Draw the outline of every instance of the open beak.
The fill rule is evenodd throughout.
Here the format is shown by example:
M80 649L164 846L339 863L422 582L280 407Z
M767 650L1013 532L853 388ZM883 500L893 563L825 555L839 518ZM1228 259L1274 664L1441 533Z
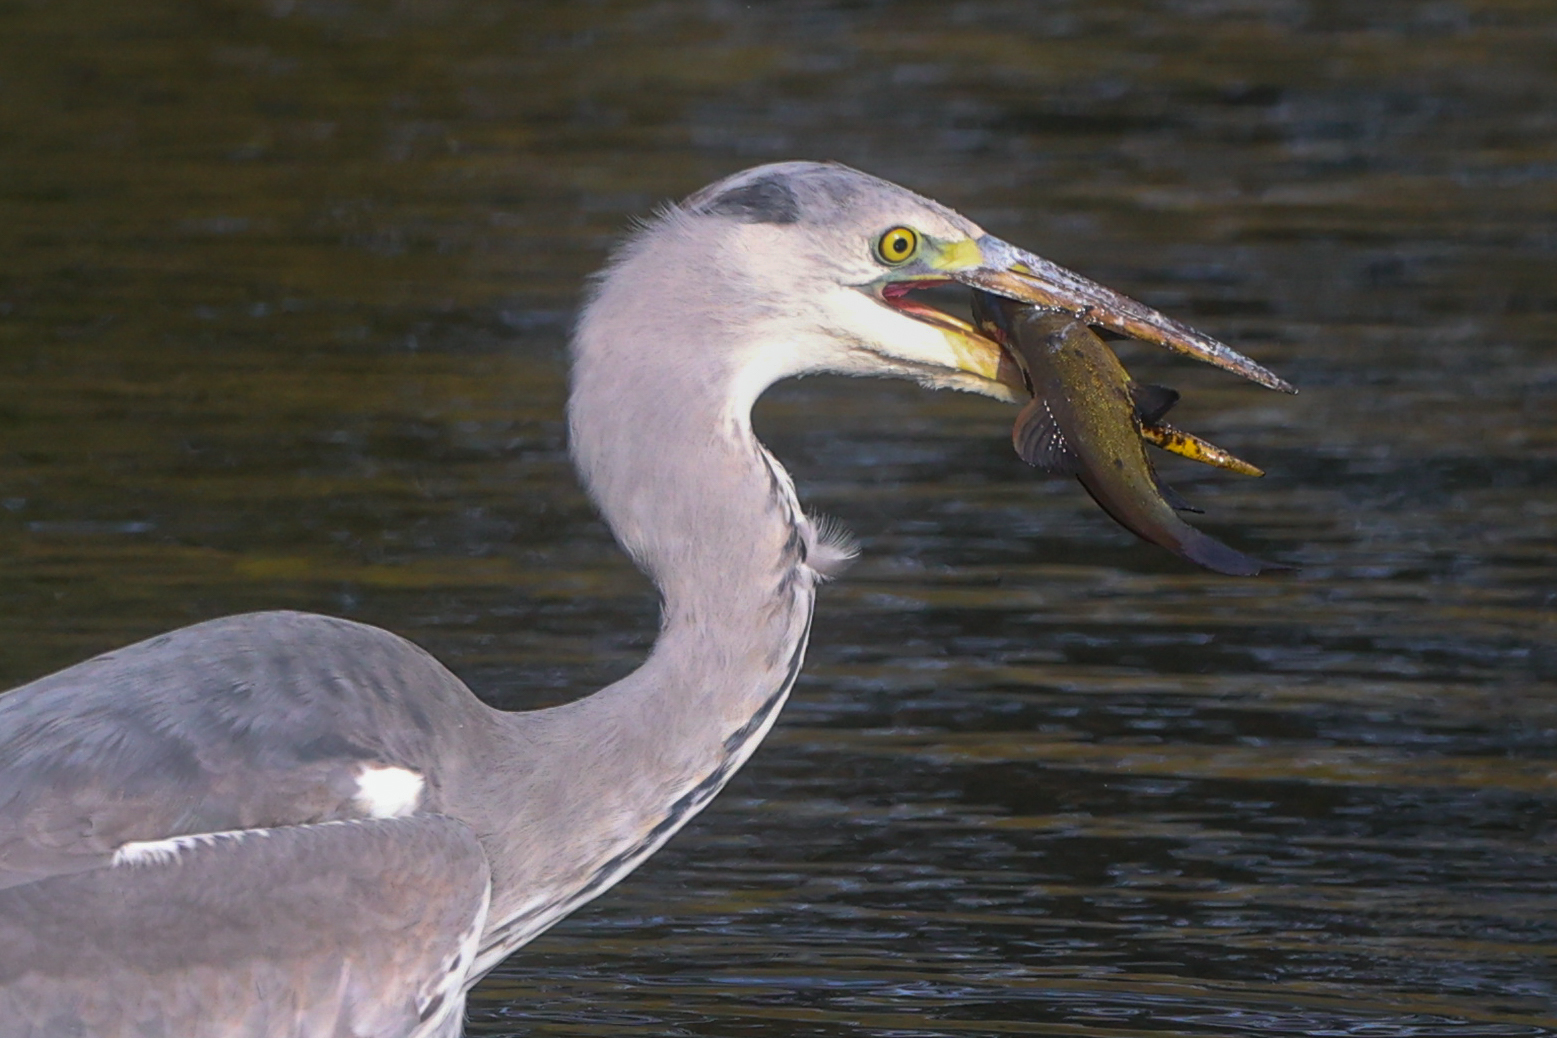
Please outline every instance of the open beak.
M1222 343L1125 296L988 234L976 240L983 262L946 272L950 279L1008 298L1045 309L1070 313L1079 320L1145 342L1152 343L1211 364L1272 389L1295 394L1296 389L1277 375Z

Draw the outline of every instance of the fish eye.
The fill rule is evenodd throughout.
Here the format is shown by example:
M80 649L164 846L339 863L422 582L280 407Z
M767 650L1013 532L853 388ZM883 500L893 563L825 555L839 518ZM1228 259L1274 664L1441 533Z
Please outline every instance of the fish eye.
M889 265L899 265L911 259L917 251L920 241L919 234L912 229L904 226L897 226L886 231L879 239L876 246L877 257L883 262Z

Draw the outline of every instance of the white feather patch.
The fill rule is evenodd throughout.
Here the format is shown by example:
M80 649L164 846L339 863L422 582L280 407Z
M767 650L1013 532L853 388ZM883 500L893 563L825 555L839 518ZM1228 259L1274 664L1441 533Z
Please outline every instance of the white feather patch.
M248 836L269 836L269 829L249 829L184 835L149 841L129 841L117 848L110 861L110 866L168 864L174 862L183 853L200 846L213 846L222 841L239 842Z
M358 791L354 801L355 805L369 817L377 819L398 818L412 815L419 805L426 780L420 773L398 766L368 764L363 767L357 778Z

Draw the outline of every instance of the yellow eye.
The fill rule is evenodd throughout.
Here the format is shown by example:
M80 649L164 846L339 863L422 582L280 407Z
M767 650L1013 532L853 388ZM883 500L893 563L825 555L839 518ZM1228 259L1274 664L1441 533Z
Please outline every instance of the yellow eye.
M920 239L915 231L907 227L899 226L888 230L882 235L877 244L876 250L878 257L881 261L890 265L899 265L911 259L917 251Z

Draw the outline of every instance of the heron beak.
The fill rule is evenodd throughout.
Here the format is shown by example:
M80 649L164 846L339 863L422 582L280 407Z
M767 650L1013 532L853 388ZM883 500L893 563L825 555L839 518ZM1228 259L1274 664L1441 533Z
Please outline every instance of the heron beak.
M909 293L929 285L950 283L950 278L933 277L886 283L880 290L880 302L937 330L950 354L943 354L940 362L948 365L957 373L944 383L1016 404L1032 395L1025 374L1011 353L965 320L914 300ZM944 373L936 381L946 380Z
M1201 360L1272 389L1295 394L1295 388L1272 372L1224 344L1127 297L993 236L985 235L973 242L980 254L980 262L945 272L955 281L1044 309L1067 312L1080 321Z

